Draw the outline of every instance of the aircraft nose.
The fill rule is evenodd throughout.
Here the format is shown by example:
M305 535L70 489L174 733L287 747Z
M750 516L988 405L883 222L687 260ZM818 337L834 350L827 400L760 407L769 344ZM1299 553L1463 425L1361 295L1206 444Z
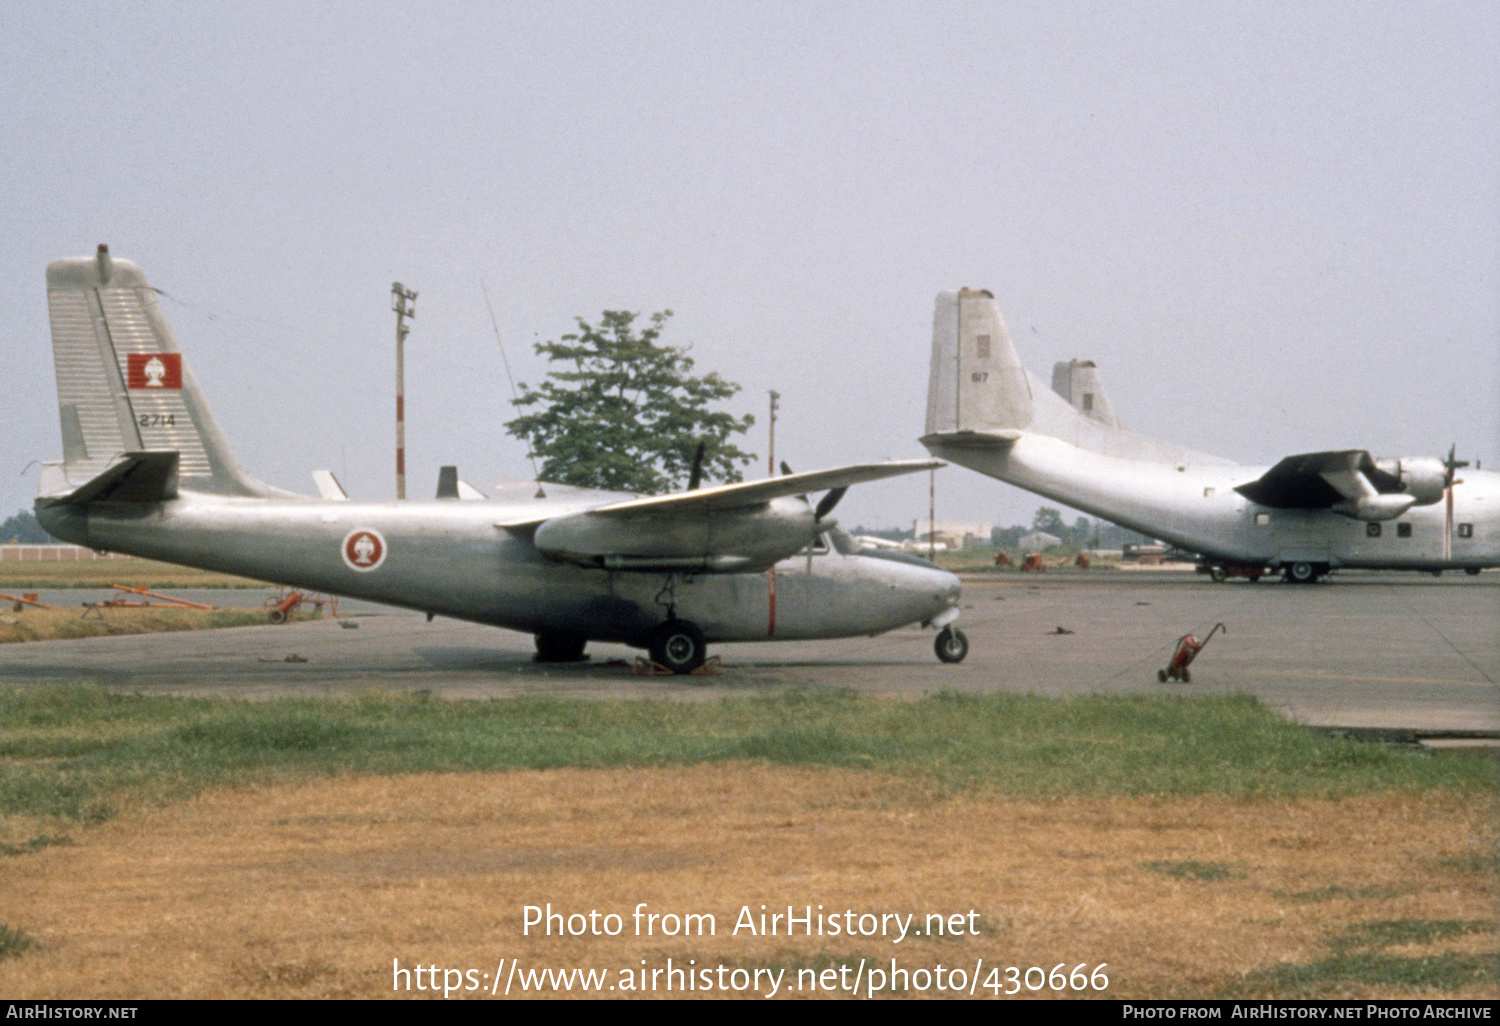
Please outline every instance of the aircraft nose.
M929 620L945 610L958 605L962 592L962 584L957 576L947 571L933 569L926 571L929 579L931 599L927 604L928 608L923 620Z
M956 575L947 574L948 579L947 586L943 592L944 606L947 607L957 605L962 593L962 584Z

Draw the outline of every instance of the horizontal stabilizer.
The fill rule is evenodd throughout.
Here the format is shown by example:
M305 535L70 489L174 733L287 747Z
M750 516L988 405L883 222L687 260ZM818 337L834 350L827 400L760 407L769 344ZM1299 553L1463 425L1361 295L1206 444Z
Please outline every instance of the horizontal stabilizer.
M70 491L42 496L45 500L66 504L107 502L155 503L175 498L178 492L179 455L176 451L127 452L96 476Z
M947 447L989 449L1011 448L1022 436L1022 431L1011 429L999 429L995 430L970 430L926 435L919 440L925 445L940 444Z

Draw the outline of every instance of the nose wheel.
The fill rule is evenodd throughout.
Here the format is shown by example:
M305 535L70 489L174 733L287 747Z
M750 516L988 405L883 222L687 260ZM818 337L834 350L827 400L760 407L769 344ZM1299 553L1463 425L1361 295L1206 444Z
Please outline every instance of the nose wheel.
M542 632L535 635L536 663L566 663L587 661L586 653L587 637L562 633Z
M967 656L969 648L968 639L962 630L950 627L945 627L936 635L934 647L937 658L943 663L960 663Z
M672 619L663 624L654 631L648 641L648 651L651 659L676 674L688 674L703 664L706 658L706 642L703 632L691 621Z

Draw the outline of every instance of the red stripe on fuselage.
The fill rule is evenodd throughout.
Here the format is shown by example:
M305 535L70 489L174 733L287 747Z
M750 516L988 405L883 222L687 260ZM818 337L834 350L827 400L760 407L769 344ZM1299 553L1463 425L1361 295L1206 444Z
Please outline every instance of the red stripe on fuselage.
M776 572L773 566L768 572L768 600L769 604L768 625L768 637L774 637L776 617Z

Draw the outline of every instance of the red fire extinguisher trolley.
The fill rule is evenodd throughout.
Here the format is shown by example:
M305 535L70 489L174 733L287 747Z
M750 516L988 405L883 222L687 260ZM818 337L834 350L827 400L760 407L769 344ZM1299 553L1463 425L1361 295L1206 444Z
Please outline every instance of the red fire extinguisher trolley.
M1201 641L1191 634L1184 635L1177 641L1170 661L1167 667L1157 671L1158 681L1164 683L1169 680L1189 683L1191 679L1189 666L1215 633L1223 631L1227 634L1227 629L1223 623L1219 621Z

